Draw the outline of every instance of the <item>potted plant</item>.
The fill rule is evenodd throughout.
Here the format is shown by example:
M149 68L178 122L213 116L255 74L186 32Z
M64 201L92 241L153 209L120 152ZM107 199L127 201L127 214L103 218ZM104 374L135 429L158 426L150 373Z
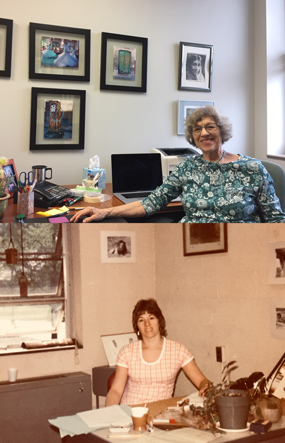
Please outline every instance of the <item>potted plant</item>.
M10 196L8 192L6 192L7 189L10 183L14 180L14 176L6 176L4 171L3 166L6 166L8 161L6 157L1 157L0 160L0 222L3 220L5 212L7 208L8 204L8 200Z

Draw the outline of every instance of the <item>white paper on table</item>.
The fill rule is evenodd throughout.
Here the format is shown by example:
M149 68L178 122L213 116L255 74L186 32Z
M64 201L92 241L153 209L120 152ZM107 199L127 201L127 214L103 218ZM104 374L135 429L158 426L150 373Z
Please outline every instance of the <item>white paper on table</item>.
M108 427L112 424L120 423L121 424L132 424L131 413L131 407L129 414L123 410L121 406L115 405L112 406L83 412L75 414L78 416L86 423L88 427L93 428L97 428Z

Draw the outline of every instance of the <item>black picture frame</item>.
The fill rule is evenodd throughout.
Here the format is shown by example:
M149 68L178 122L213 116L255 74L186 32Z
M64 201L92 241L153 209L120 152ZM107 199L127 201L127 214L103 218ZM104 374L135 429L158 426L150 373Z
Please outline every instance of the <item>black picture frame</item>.
M59 89L41 88L33 88L31 90L31 112L30 135L30 150L84 150L85 128L85 114L86 90ZM56 107L55 103L59 103L60 107L58 112L60 119L55 120L55 111L52 111L52 105ZM51 123L53 122L58 126L51 129L47 125L47 119ZM51 132L58 132L58 135ZM59 131L64 132L63 136ZM61 125L64 121L64 127ZM60 129L58 123L58 122L60 122Z
M86 29L59 26L35 23L29 23L29 79L39 79L63 81L71 81L90 82L90 30ZM78 67L65 66L57 67L53 64L56 58L50 60L51 65L42 65L42 38L53 39L53 44L57 44L56 42L63 39L78 42L78 51L73 50L78 53ZM53 52L58 59L57 51L62 51L59 44ZM83 62L81 62L81 57L83 58ZM69 59L71 59L71 55L69 55Z
M194 43L180 42L179 53L179 79L178 90L188 90L204 92L210 92L212 88L213 54L213 45L200 44ZM193 69L193 63L197 66ZM192 70L196 68L196 72Z
M200 224L191 223L183 225L183 252L184 256L187 256L228 252L227 227L227 223L218 223Z
M4 38L2 41L4 41L4 46L5 50L0 52L0 77L6 77L11 78L11 72L12 50L12 46L13 24L13 20L0 18L0 38L2 33Z
M131 92L146 93L147 89L147 62L148 42L148 38L102 32L101 41L101 60L100 83L100 90ZM119 58L117 51L124 52L129 55L129 60L126 64L126 68L125 72L119 72L119 69L116 70L116 62ZM133 62L135 56L135 69Z

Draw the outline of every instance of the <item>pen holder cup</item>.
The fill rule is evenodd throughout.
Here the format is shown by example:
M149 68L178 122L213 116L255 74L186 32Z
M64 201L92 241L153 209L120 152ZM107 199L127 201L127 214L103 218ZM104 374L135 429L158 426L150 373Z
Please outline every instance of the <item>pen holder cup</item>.
M29 215L34 213L34 192L26 193L22 193L18 192L17 207L17 212L18 216L20 214Z

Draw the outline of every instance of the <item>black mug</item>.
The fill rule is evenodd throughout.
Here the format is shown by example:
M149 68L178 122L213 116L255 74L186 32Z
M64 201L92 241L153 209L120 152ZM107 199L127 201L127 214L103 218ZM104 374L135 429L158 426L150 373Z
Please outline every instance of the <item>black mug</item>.
M52 177L52 168L48 168L47 166L43 165L36 165L32 166L32 171L34 172L37 183L47 180L51 179ZM48 177L46 176L46 172L49 171L50 171L50 176Z

